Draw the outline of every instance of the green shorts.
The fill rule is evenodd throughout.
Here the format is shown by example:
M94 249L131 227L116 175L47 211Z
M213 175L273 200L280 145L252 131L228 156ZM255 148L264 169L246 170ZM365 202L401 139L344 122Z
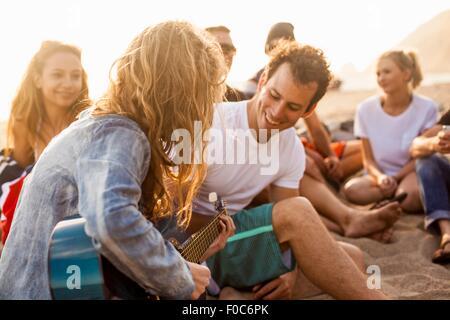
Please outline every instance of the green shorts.
M287 262L281 251L278 241L273 231L272 222L272 212L273 204L267 204L247 210L242 210L232 216L236 227L235 235L229 238L225 248L207 260L207 264L211 271L212 277L222 289L225 286L231 286L235 288L248 289L255 285L274 279L283 274L293 270L295 267L295 260L289 250Z

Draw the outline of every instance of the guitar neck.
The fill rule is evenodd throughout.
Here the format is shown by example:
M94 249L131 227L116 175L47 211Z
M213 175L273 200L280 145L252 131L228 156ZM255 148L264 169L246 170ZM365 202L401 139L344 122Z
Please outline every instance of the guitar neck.
M200 263L200 259L209 247L214 241L220 233L220 221L219 217L224 214L227 214L226 209L223 209L220 213L215 216L208 224L199 231L190 237L182 246L180 252L183 257L189 262Z

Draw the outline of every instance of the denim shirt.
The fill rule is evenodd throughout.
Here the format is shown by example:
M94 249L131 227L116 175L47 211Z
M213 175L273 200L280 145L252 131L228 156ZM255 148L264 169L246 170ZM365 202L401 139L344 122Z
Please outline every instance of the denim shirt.
M173 246L161 234L151 222L146 219L138 209L138 203L141 197L141 186L149 168L151 151L148 139L135 122L123 116L113 115L93 117L87 109L76 121L52 140L40 157L32 171L25 181L18 203L11 229L0 260L0 299L50 299L47 255L52 231L57 223L66 217L77 213L86 219L86 233L100 243L100 252L105 256L119 269L151 293L171 298L182 299L190 298L194 285L189 266Z

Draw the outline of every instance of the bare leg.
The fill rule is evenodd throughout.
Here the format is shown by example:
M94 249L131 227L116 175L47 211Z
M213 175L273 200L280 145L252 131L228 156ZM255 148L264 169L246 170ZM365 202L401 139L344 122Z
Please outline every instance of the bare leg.
M345 157L357 154L361 154L361 148L362 144L360 140L349 140L351 141L347 141L346 144L342 157L345 158Z
M342 177L341 182L343 182L351 176L355 174L363 168L362 163L362 159L361 154L354 154L356 155L351 155L347 157L340 160L341 165L343 173Z
M347 141L343 154L340 161L341 167L343 171L343 176L342 181L343 181L363 168L361 149L361 142L358 140L353 140L351 141Z
M360 248L352 244L344 242L338 241L338 243L350 257L360 271L364 273L366 272L366 264L365 262L364 255Z
M393 203L376 210L369 211L356 209L346 205L329 190L326 185L306 175L302 179L300 186L300 194L308 199L319 213L339 226L342 235L349 237L360 237L370 235L390 227L397 221L400 216L399 204ZM324 224L329 227L328 221ZM330 230L336 231L336 227Z
M406 175L401 181L396 192L397 195L403 192L407 192L409 194L406 198L401 204L402 209L407 212L418 212L423 210L421 203L419 189L417 181L417 174L413 171Z
M366 176L354 178L347 182L344 187L344 193L346 197L350 202L361 205L366 205L383 199L384 197L380 189L376 185L376 183L372 177L366 175Z
M329 231L334 232L340 235L344 235L344 232L340 226L331 220L321 215L320 217L322 221L325 226Z
M312 206L305 198L298 197L287 199L274 204L272 219L274 231L282 247L290 247L293 252L299 267L313 284L336 299L383 299L387 297L379 291L368 289L365 277L345 252L330 235Z
M293 295L294 299L300 299L309 297L317 295L322 293L322 291L311 283L299 268L297 271L297 277L294 289L294 293ZM346 243L342 242L338 242L338 243L350 257L354 263L361 272L365 272L365 267L364 257L362 251L357 247L353 245ZM238 290L231 287L226 287L221 290L219 300L253 300L253 293L251 292Z
M301 299L322 294L323 292L313 284L312 284L301 270L298 270L298 274L297 279L295 286L294 297L296 299ZM364 261L364 256L361 250L357 247L351 244L346 243L342 242L337 242L341 247L348 255L356 266L362 273L366 273L366 265Z

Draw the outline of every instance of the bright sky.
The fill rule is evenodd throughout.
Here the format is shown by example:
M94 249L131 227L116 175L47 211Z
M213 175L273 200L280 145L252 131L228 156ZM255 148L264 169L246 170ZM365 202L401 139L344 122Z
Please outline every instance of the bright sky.
M201 27L223 24L231 29L231 35L238 50L229 78L232 83L247 79L265 64L264 43L270 26L279 21L288 21L294 25L297 40L322 48L330 61L333 70L337 71L344 65L351 62L357 69L363 69L382 52L393 46L420 25L442 11L450 8L450 0L293 0L223 0L94 0L90 1L72 0L16 0L0 2L0 38L1 42L0 59L0 121L8 118L11 101L32 55L38 50L41 41L49 39L59 40L75 44L83 49L83 63L88 73L92 98L98 98L106 88L109 69L114 59L122 53L132 38L148 25L170 19L180 19L187 20Z

